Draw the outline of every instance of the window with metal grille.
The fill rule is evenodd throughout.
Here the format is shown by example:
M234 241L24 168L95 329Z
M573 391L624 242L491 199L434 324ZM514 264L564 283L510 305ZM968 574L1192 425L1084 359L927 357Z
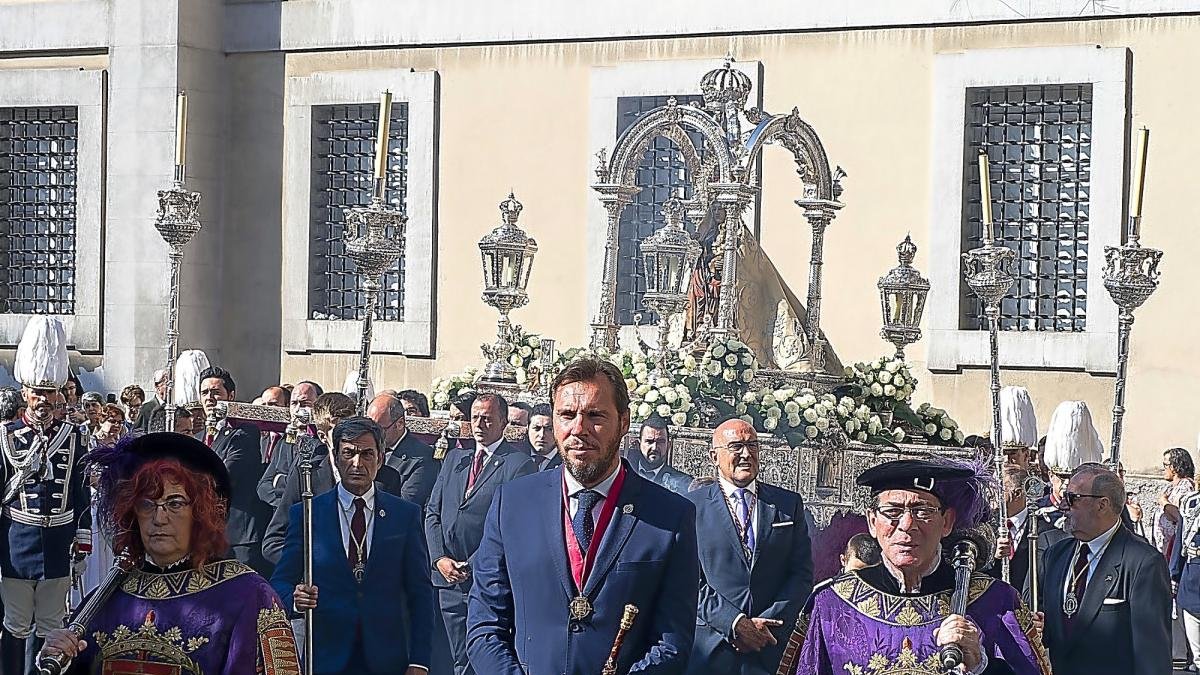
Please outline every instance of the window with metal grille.
M1014 331L1084 332L1087 296L1092 118L1092 87L1091 83L968 88L966 92L962 240L963 252L982 245L982 222L977 163L981 148L989 157L995 237L1017 254L1013 268L1017 281L1001 304L1000 329ZM963 280L960 325L964 330L987 329L983 307Z
M636 183L643 188L622 213L618 233L617 291L616 313L618 325L632 325L636 314L641 313L641 325L656 324L658 319L656 314L644 306L642 301L645 291L644 268L639 246L644 239L665 225L661 210L666 200L672 197L691 199L693 190L683 157L674 142L658 136L650 143L637 172ZM617 133L618 137L644 114L666 105L670 96L619 96L617 106ZM700 104L704 101L700 95L675 95L678 104ZM696 132L688 133L703 158L703 136ZM694 224L688 222L684 225L694 233Z
M75 314L77 145L78 137L78 108L73 106L0 108L0 268L0 313L23 314Z
M362 319L366 305L366 297L353 263L346 254L345 242L366 232L346 232L345 215L350 208L368 205L372 199L375 144L379 107L378 103L314 106L312 112L311 236L310 281L310 318L320 320ZM393 208L405 209L407 178L407 103L397 102L392 105L385 198ZM403 284L405 260L401 257L396 268L384 273L376 318L383 321L402 321L404 302Z

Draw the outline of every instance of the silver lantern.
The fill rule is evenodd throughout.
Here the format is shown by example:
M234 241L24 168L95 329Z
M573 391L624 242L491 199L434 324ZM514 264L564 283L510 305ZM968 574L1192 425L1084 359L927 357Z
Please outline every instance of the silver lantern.
M658 362L656 376L665 378L667 370L668 340L671 317L685 310L687 302L687 284L690 274L701 252L701 245L683 228L684 205L679 199L673 198L665 202L662 212L667 224L641 242L640 249L644 265L646 289L643 298L644 304L659 314Z
M877 284L879 290L883 321L883 325L880 335L896 347L895 359L903 360L905 347L920 340L922 336L920 324L931 283L912 266L918 248L908 235L896 248L900 265L880 278Z
M511 193L499 206L502 216L502 223L479 241L484 282L483 301L500 312L496 343L480 347L488 361L483 377L485 381L499 383L516 383L516 372L509 359L515 348L512 342L511 324L508 315L511 310L524 306L528 301L527 288L533 260L537 250L537 243L518 226L517 222L523 206Z

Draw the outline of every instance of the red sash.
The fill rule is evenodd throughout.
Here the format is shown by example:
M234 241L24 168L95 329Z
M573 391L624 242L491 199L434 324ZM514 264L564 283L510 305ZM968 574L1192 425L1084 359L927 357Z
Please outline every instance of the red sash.
M569 502L566 490L565 474L564 473L562 509L564 523L565 541L573 579L577 590L582 591L605 531L612 518L625 478L625 466L621 464L616 477L603 504L586 556L582 554L574 533L569 510Z

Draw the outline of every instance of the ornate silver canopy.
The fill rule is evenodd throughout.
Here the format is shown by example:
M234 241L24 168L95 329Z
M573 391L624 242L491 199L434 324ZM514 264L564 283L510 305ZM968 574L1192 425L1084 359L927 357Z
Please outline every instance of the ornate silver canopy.
M904 360L904 347L922 339L920 324L931 283L912 266L918 248L908 235L897 247L899 265L880 278L877 284L879 290L883 321L881 336L896 347L896 359Z
M499 206L502 217L501 225L483 237L478 244L481 254L484 282L483 301L500 312L496 343L480 347L489 361L482 378L491 382L512 383L516 381L515 369L507 362L514 349L511 336L511 325L508 315L511 310L524 306L528 301L527 287L534 257L537 250L537 243L518 226L517 221L524 206L511 193Z

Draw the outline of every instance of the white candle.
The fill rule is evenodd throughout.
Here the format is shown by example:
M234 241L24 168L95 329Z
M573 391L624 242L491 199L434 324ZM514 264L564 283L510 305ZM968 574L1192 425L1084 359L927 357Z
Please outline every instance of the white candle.
M507 256L503 256L502 286L507 286L511 285L513 280L513 269L511 263L511 258Z
M1130 194L1132 200L1130 212L1133 217L1140 217L1142 213L1142 207L1149 133L1148 129L1143 127L1139 131L1137 148L1134 163L1132 167L1131 186Z
M176 118L176 132L175 165L181 166L185 165L186 145L187 96L185 91L179 91L177 95Z
M375 151L375 167L374 178L378 180L385 177L387 169L388 137L390 132L390 116L392 104L392 96L390 91L384 91L381 96L379 120L377 126L377 137Z
M984 242L992 243L992 217L991 198L989 165L986 151L981 151L978 157L982 221Z

